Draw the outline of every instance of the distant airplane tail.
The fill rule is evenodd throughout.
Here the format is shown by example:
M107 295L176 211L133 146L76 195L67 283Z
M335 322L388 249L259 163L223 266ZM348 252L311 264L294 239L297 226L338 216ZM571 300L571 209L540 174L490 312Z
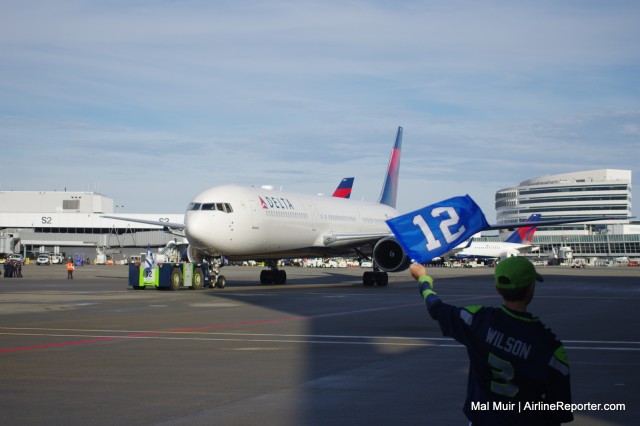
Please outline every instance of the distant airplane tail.
M529 226L516 229L505 241L506 242L522 244L531 244L534 235L537 229L537 226ZM533 214L524 222L540 221L542 216L541 214Z
M343 178L342 180L334 192L332 196L339 198L350 198L351 193L354 180L353 176L348 178Z
M396 206L400 161L403 128L399 126L394 146L392 150L386 175L379 201L379 203L388 205L395 208Z

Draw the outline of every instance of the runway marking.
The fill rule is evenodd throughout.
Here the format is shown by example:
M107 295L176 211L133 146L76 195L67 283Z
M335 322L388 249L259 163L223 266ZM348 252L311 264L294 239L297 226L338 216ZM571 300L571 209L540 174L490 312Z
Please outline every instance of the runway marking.
M348 311L310 316L296 316L254 321L205 326L161 331L138 332L124 336L92 336L32 334L22 334L0 333L6 335L37 335L55 337L95 337L95 339L32 346L15 348L0 349L0 353L44 349L54 347L76 345L119 339L136 338L142 338L160 335L170 333L182 333L200 330L228 328L256 325L274 324L286 322L333 317L337 316L350 315L369 312L387 310L416 305L413 303L408 304L352 311ZM0 327L0 329L7 329L11 330L17 328Z
M221 307L235 307L240 306L240 305L236 303L218 302L220 303L194 303L189 305L190 307L201 308L205 308L210 307L214 308Z
M0 330L10 330L29 331L33 330L61 332L116 333L124 333L134 336L138 335L167 334L174 333L200 335L242 336L263 337L285 337L308 338L326 338L349 339L371 339L426 340L454 341L454 339L446 337L410 336L361 335L345 335L325 334L321 335L313 334L252 333L206 332L171 330L159 331L155 330L131 330L97 329L61 328L21 327L0 327ZM623 341L617 340L613 341L603 340L573 340L563 339L563 343L581 344L579 343L595 345L597 344L620 345L636 345L640 346L640 341ZM48 335L46 334L40 334L4 333L0 332L0 335ZM106 337L123 337L121 336L103 336ZM241 324L249 324L247 323L238 323ZM89 336L92 337L100 337L98 336Z
M5 330L26 330L128 333L124 335L97 335L75 334L37 333L0 333L0 335L26 336L65 337L84 337L84 340L5 349L0 351L2 353L33 350L118 340L152 339L156 340L218 342L267 343L294 344L368 345L375 346L419 347L465 348L450 338L436 337L371 336L335 335L272 334L262 333L215 333L189 332L173 330L161 331L103 330L67 329L12 328L6 327L0 327ZM574 341L568 340L564 343L584 343L590 345L609 345L607 346L564 346L570 350L615 351L624 351L635 352L640 350L640 342L626 341ZM635 345L639 347L616 347L611 345ZM165 336L174 333L192 336ZM232 350L250 350L245 348L236 348ZM258 348L251 348L251 350L263 350Z
M50 344L0 350L0 353L39 349L58 346L63 346L77 344L90 343L93 341L106 341L122 339L149 339L174 341L178 340L193 341L202 341L206 342L211 341L234 342L268 343L307 344L360 345L366 345L377 346L381 345L400 346L423 347L464 347L458 343L449 344L445 343L439 344L433 344L429 341L437 339L416 339L425 341L416 343L406 342L380 342L380 338L368 336L359 339L377 339L374 341L322 340L325 336L316 336L316 340L312 339L304 339L305 335L298 339L249 339L238 337L192 337L160 336L157 334L165 334L157 332L143 333L145 334L118 336L114 335L108 336L98 336L63 334L38 334L2 333L17 336L36 336L59 337L94 337L94 339L90 339L72 342L68 342L57 344ZM333 339L340 338L333 335ZM243 336L243 334L239 334L236 336Z
M26 347L21 347L5 349L0 350L0 353L4 353L20 351L26 351L30 350L43 349L55 347L60 347L83 344L92 343L103 341L107 341L115 339L113 337L84 336L83 336L82 337L95 337L95 338L84 340L68 342L56 343L49 344L37 345ZM29 335L52 336L56 335L38 334L12 334L15 335L22 335L24 336ZM0 333L1 334L11 334L9 333ZM81 336L72 336L75 337L79 337Z
M236 348L232 350L239 351L277 351L281 350L280 348L270 347L266 347L262 348L258 347L248 347L244 348Z

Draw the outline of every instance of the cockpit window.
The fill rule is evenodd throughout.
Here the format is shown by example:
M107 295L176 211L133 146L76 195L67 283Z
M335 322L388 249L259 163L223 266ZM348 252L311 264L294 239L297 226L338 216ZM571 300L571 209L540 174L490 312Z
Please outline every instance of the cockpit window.
M188 210L200 210L201 206L201 203L190 203L188 207Z
M228 203L203 203L201 207L201 210L213 211L220 211L228 213L234 212L230 204Z

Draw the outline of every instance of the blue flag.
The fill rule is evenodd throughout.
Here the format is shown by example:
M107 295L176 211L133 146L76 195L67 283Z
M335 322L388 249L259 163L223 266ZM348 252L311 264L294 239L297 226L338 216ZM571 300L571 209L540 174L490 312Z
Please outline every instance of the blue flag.
M483 212L470 196L454 197L425 207L410 213L387 220L388 225L409 257L417 262L424 263L445 254L455 247L475 234L489 227Z

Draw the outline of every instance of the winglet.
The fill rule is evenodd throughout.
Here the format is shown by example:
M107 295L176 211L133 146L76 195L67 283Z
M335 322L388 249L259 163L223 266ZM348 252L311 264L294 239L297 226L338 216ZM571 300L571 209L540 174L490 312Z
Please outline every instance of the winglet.
M403 129L402 127L398 127L397 135L393 149L392 149L386 176L380 197L379 202L395 208L397 195L400 160Z
M339 198L350 198L351 193L354 180L354 177L350 177L348 178L343 178L334 192L332 196Z

